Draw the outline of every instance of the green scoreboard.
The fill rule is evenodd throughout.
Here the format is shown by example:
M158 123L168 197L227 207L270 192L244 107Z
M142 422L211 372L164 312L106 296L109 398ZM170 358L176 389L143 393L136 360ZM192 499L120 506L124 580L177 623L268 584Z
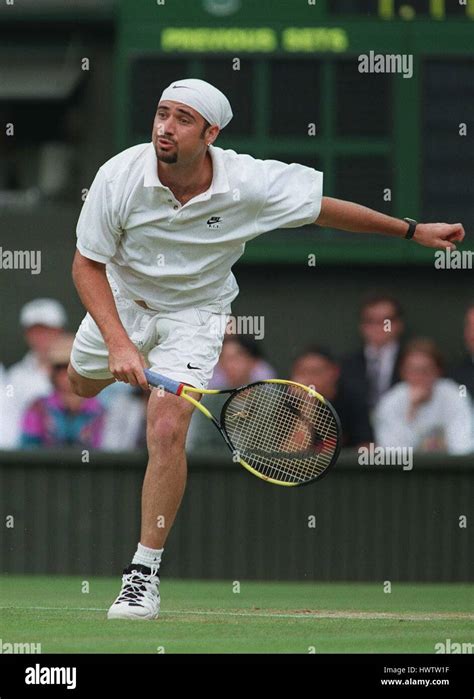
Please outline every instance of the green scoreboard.
M474 0L236 0L121 0L118 22L117 144L120 149L150 139L151 126L159 95L171 81L189 76L208 80L224 91L232 103L234 118L215 144L259 157L306 164L324 172L324 194L352 200L396 216L409 216L422 220L464 222L468 233L466 246L473 249L474 201L472 182L474 123ZM432 262L432 252L397 240L383 238L375 246L373 238L308 227L304 229L280 231L262 236L248 246L245 261L301 262L309 254L316 254L316 260L338 264Z

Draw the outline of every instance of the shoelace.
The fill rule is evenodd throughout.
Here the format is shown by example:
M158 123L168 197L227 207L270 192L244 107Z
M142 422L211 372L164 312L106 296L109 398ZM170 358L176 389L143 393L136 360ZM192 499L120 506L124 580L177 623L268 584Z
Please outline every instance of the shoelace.
M151 575L146 577L139 573L133 573L122 576L123 588L116 602L134 602L141 601L147 598L151 600L156 600L156 588L153 587L159 582L159 577Z

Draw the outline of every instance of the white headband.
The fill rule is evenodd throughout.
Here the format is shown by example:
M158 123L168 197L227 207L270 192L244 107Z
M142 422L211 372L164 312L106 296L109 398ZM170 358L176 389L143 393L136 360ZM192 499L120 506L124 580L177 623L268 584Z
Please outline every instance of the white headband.
M217 125L221 130L229 123L233 116L232 110L229 102L226 96L219 90L208 82L198 79L185 79L174 82L165 89L161 95L160 102L164 100L170 100L182 103L193 108L207 120L210 125Z

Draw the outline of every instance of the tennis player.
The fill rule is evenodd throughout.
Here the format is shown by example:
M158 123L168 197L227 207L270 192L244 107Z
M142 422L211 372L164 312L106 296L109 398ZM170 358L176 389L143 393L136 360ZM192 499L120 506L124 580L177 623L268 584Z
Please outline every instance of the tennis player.
M225 323L215 321L228 315L239 288L230 268L242 255L246 242L268 231L312 224L361 233L379 233L412 240L429 248L452 249L465 236L462 224L418 224L410 219L400 220L352 203L323 196L323 173L302 165L257 159L212 145L233 116L227 96L203 80L187 79L171 83L161 95L153 124L152 142L133 146L100 166L85 202L77 225L77 249L73 264L73 280L87 312L76 334L69 367L69 379L77 395L92 397L116 379L148 390L143 368L147 366L178 381L205 389L221 352ZM193 406L175 396L154 390L149 399L147 415L147 440L149 460L143 484L141 537L131 563L123 572L121 592L108 611L108 619L156 619L160 611L159 568L166 539L180 505L186 483L185 441Z

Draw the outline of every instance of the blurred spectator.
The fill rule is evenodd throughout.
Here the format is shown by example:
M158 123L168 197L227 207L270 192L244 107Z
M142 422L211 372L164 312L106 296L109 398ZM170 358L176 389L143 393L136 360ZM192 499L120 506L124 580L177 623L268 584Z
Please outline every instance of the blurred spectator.
M14 448L18 446L20 437L22 416L27 406L38 397L46 395L51 392L52 388L47 355L50 349L60 336L64 334L64 328L66 321L66 314L63 307L58 301L48 298L39 298L28 303L21 309L20 322L24 330L25 340L30 349L23 359L9 368L5 378L6 384L11 386L11 396L8 400L8 411L2 417L2 431L3 435L2 446L6 448Z
M340 366L331 353L320 347L314 346L308 348L297 356L293 364L290 378L294 381L312 387L331 402L339 416L341 421L343 436L343 447L355 447L367 444L373 440L365 394L356 395L340 383Z
M226 334L224 340L221 354L208 388L234 388L245 384L275 377L275 372L272 366L265 360L258 341L250 337Z
M452 374L453 378L461 385L465 385L472 398L474 398L474 301L467 309L464 320L464 339L466 352L464 360L457 366L453 369Z
M146 449L146 412L147 404L150 394L139 387L131 387L130 392L117 394L110 402L106 411L102 446L103 450L112 451Z
M402 382L395 386L384 396L375 410L374 423L377 443L382 446L411 447L415 450L427 452L444 451L453 454L468 453L472 448L472 408L469 396L462 396L456 383L450 379L440 377L444 374L444 364L443 359L435 344L430 340L419 339L411 342L406 348L401 358L400 369Z
M346 358L343 363L342 374L342 382L359 395L366 394L369 409L372 409L393 384L400 380L398 369L398 362L401 350L400 338L404 329L401 306L396 299L384 294L376 294L367 298L361 308L359 326L363 341L363 346L360 350Z
M257 381L275 377L275 372L269 363L265 360L258 341L250 337L231 334L225 334L221 355L208 388L218 389L233 388ZM188 449L209 449L222 450L226 448L222 439L214 425L196 410L195 410L190 423L186 444ZM223 405L229 396L225 395L203 396L203 403L214 415L219 416Z
M69 334L57 339L50 348L47 355L53 391L47 396L36 399L27 409L23 417L20 446L25 447L43 446L49 447L73 446L87 448L96 448L101 446L104 418L104 409L96 398L82 398L73 393L68 379L67 370L74 337Z

